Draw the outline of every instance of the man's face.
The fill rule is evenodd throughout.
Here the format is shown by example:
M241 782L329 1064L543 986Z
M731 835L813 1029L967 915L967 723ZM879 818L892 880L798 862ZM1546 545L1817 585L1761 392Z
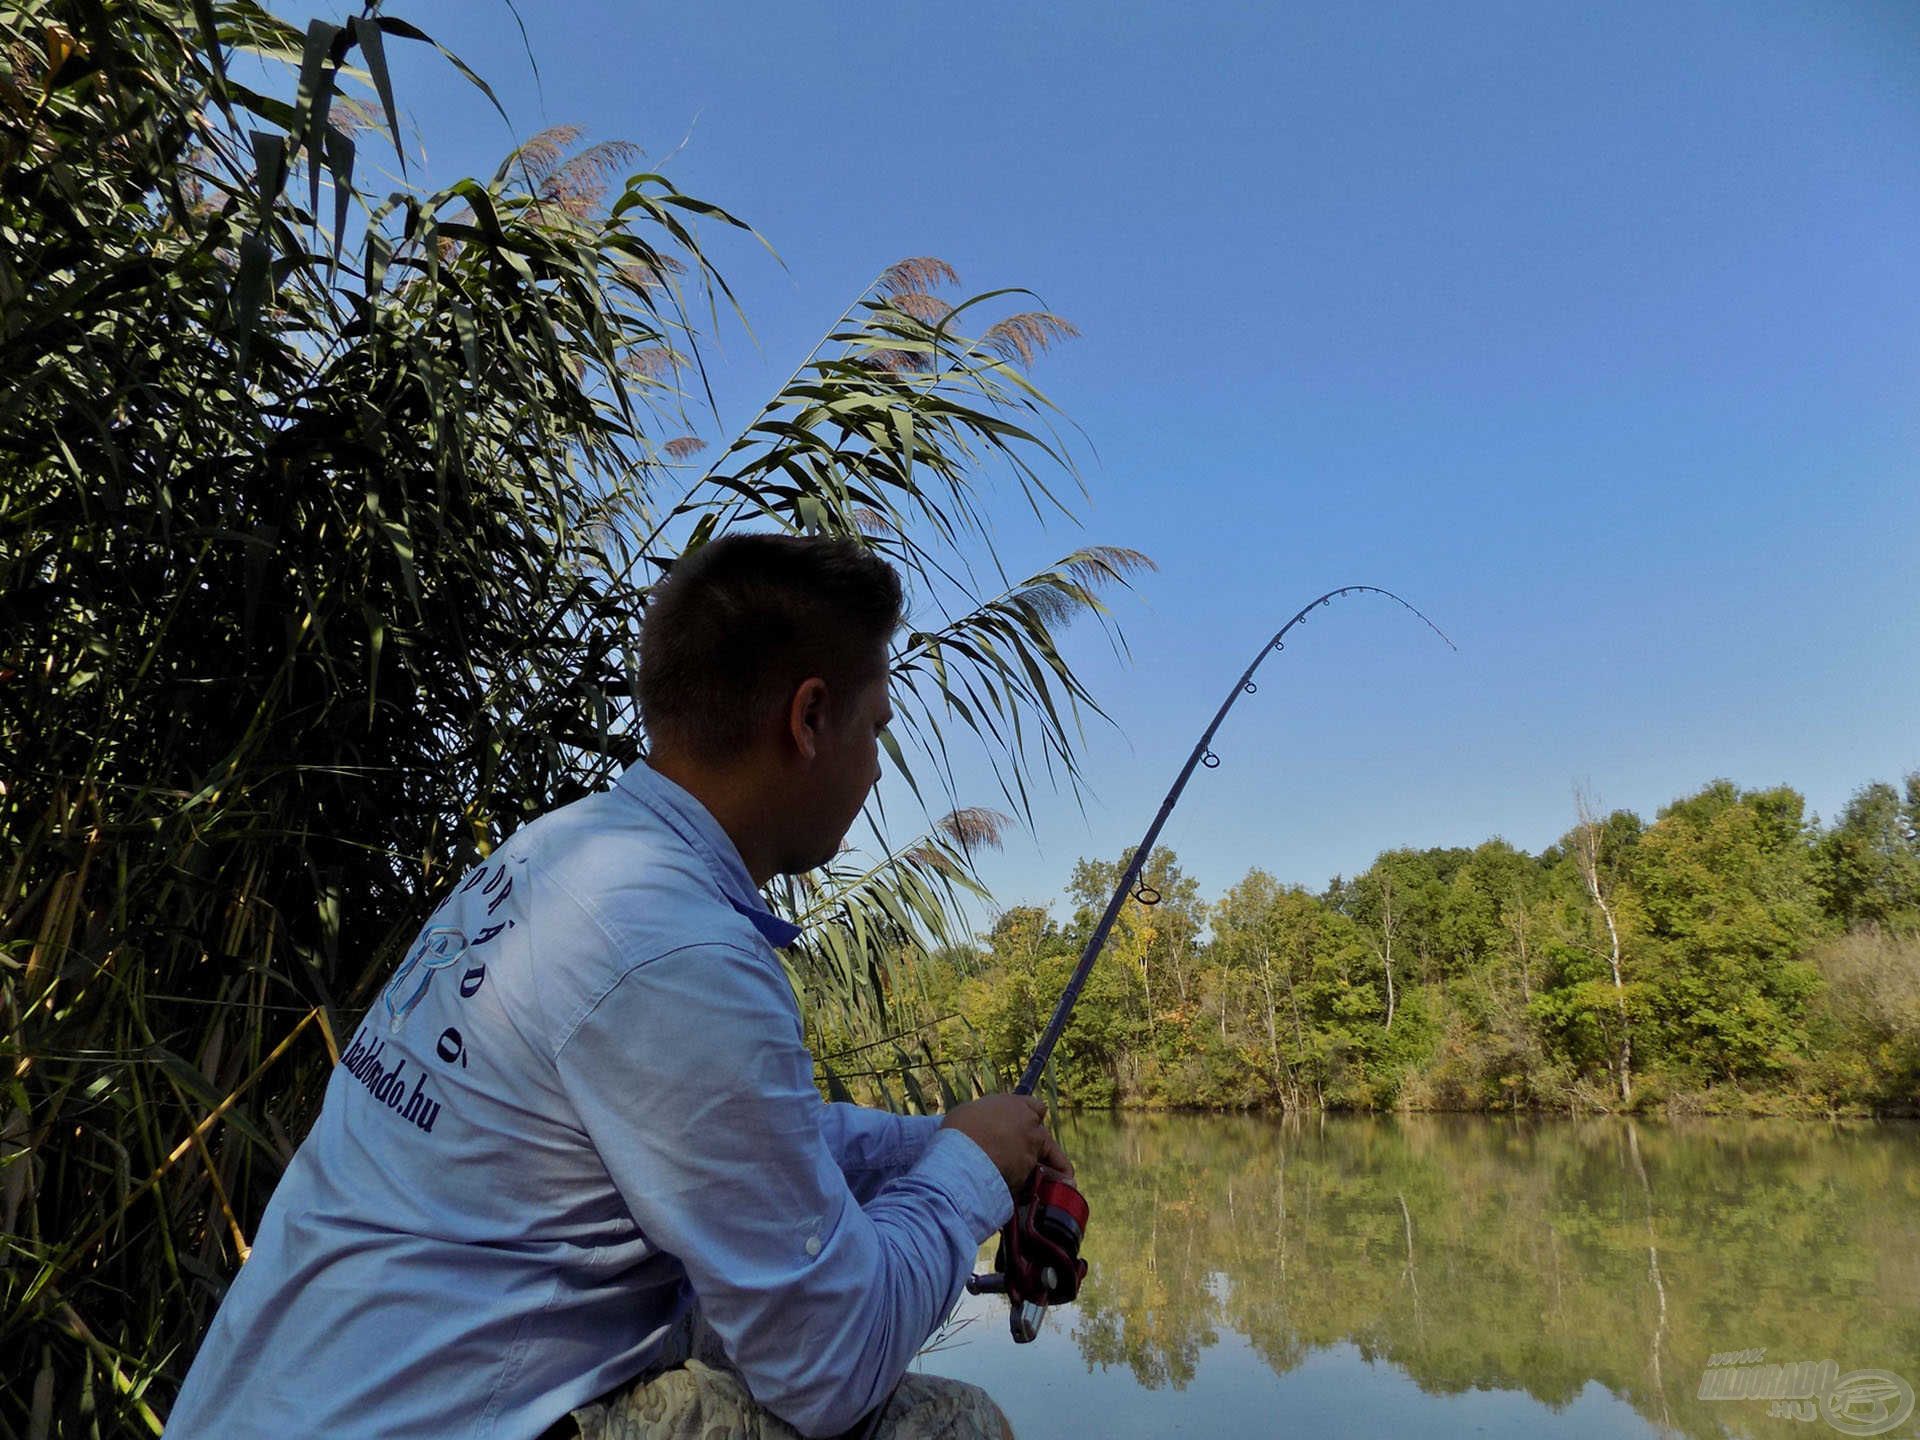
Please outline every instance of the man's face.
M810 812L802 820L806 854L796 870L812 869L831 860L838 851L880 775L879 736L893 718L888 693L889 675L883 662L874 678L833 705L810 777Z

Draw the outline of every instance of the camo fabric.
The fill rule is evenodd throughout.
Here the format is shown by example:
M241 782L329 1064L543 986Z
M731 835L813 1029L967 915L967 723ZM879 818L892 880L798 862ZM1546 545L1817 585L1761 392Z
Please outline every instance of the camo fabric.
M574 1411L582 1440L800 1440L798 1431L756 1405L737 1375L696 1358L638 1384L606 1401ZM875 1440L1011 1440L1012 1431L986 1391L961 1381L909 1372L882 1410L877 1427L856 1429L855 1434Z

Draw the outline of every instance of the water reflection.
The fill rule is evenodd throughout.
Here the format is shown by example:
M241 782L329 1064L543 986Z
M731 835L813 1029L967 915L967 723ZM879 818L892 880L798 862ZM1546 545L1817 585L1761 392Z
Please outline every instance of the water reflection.
M1873 1402L1863 1379L1851 1433L1807 1401L1699 1397L1712 1357L1755 1350L1732 1364L1836 1361L1839 1374L1872 1368L1920 1384L1920 1132L1909 1126L1717 1121L1680 1125L1429 1117L1293 1121L1185 1116L1094 1117L1068 1121L1067 1137L1093 1208L1087 1286L1034 1347L1012 1347L1000 1309L975 1303L963 1344L932 1357L925 1367L988 1384L1024 1434L1465 1433L1754 1436L1854 1433ZM1920 1434L1912 1416L1881 1433Z

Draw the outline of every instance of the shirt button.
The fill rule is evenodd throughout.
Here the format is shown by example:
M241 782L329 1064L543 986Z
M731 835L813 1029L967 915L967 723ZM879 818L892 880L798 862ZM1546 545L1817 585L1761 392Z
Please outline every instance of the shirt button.
M822 1248L822 1242L816 1234L808 1237L804 1247L809 1258L817 1257Z

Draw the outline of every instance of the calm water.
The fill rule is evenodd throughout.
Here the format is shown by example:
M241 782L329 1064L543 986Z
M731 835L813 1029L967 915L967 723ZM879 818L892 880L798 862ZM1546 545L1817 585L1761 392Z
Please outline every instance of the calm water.
M1088 1281L1077 1304L1053 1313L1035 1344L1013 1346L999 1300L965 1300L959 1327L921 1367L986 1385L1023 1436L1566 1436L1571 1437L1920 1435L1920 1410L1901 1416L1920 1380L1920 1130L1913 1126L1724 1121L1665 1124L1426 1117L1283 1122L1238 1117L1069 1118L1063 1134L1092 1207ZM1746 1351L1715 1366L1708 1389L1752 1386L1750 1365L1810 1363L1782 1384L1814 1399L1700 1398L1713 1357Z

